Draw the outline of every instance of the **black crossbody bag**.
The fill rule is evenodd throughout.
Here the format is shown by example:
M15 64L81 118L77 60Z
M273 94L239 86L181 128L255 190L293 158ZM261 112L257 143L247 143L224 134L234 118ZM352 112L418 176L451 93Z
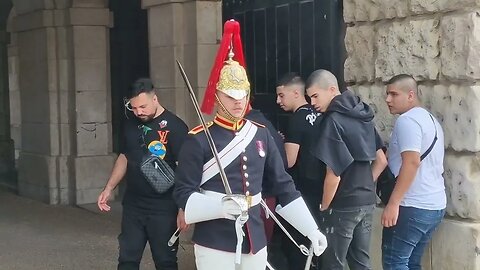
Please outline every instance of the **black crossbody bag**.
M147 181L157 193L162 194L169 190L174 184L174 172L172 168L161 158L155 155L150 154L148 150L148 146L146 145L144 136L142 131L141 136L144 144L140 143L145 153L143 160L140 165L140 170L143 175Z
M396 182L396 178L390 169L388 165L387 166L377 179L376 188L376 193L381 200L384 205L388 205L387 204L394 189ZM435 136L433 141L429 148L428 148L424 154L422 154L420 159L421 161L430 153L434 146L437 140L437 131L435 122L431 114L429 114L434 124L435 130Z

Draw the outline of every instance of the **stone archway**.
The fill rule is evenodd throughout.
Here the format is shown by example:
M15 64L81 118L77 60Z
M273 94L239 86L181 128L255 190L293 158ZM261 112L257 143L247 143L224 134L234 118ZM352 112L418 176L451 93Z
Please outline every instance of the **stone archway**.
M5 186L10 189L16 190L16 185L13 148L13 142L10 136L10 113L9 98L8 65L8 58L7 47L9 40L9 36L7 30L7 23L9 14L13 4L9 1L2 1L0 4L0 186Z

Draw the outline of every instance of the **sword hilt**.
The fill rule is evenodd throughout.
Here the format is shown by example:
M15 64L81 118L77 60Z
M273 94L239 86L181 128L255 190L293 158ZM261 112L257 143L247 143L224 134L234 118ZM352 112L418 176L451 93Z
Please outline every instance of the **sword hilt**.
M173 246L178 239L180 234L180 230L178 227L176 230L169 240L167 244L169 245L167 246Z

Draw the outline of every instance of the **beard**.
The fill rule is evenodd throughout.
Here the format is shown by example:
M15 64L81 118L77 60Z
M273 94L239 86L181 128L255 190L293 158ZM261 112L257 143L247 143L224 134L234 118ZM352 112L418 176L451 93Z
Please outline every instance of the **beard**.
M155 109L155 110L152 114L137 116L137 118L141 121L145 123L145 122L149 122L154 119L157 112L157 109Z
M154 115L142 115L144 116L140 116L136 117L141 121L144 122L148 122L152 120L154 117Z

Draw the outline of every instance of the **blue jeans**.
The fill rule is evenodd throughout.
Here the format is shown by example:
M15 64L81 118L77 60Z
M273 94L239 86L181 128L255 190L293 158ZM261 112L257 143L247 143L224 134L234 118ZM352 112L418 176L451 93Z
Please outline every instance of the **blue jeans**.
M445 209L439 210L427 210L410 207L406 207L400 206L398 219L396 225L392 227L383 229L382 242L382 252L383 270L421 270L421 259L425 248L431 238L433 233L441 222L445 213Z
M322 229L326 236L328 243L328 247L322 257L322 269L335 270L343 270L347 260L350 270L370 270L371 266L369 252L371 236L372 220L374 205L344 208L335 208L322 213L324 219Z

